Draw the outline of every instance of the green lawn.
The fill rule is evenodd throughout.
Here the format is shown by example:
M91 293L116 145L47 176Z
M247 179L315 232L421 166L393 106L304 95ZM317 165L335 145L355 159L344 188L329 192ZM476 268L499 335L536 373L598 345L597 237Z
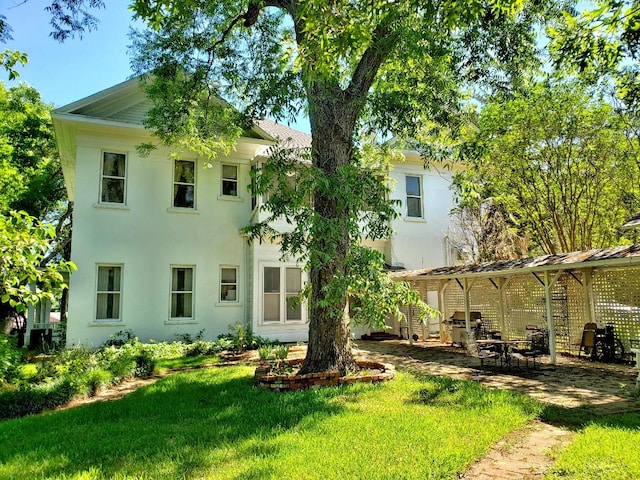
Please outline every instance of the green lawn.
M636 412L589 420L578 432L572 443L558 455L556 462L544 478L551 480L570 479L605 480L631 480L640 479L640 413Z
M253 367L229 367L193 371L169 376L118 401L92 404L59 412L0 422L0 479L62 478L67 479L167 479L190 478L237 479L454 479L508 432L520 427L540 413L540 407L528 398L503 391L485 389L473 382L459 382L444 378L418 378L400 372L394 381L376 385L362 385L280 394L253 387Z

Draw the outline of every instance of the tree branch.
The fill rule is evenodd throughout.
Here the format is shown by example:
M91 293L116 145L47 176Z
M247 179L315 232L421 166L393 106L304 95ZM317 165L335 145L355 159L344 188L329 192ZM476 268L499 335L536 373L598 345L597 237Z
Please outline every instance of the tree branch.
M390 52L400 39L398 32L393 30L390 21L384 21L378 25L374 31L371 43L362 56L355 70L350 83L346 90L346 95L352 99L359 99L364 97L369 90L376 76L379 69L388 56Z

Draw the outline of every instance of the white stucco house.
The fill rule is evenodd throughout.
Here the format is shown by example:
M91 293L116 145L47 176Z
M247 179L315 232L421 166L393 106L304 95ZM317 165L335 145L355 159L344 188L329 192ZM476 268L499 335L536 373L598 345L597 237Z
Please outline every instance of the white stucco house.
M244 323L251 325L255 334L283 341L303 341L308 338L307 314L304 305L294 310L285 308L288 298L296 294L306 280L305 272L294 262L282 262L277 244L249 244L239 231L256 217L261 198L252 198L248 190L252 165L269 160L263 155L278 137L302 145L310 144L309 135L269 121L261 121L238 141L233 155L216 159L208 169L191 153L159 148L147 156L139 156L135 147L153 138L141 123L151 103L140 89L139 79L133 79L53 111L52 116L69 199L74 202L72 258L79 270L71 276L67 333L67 345L99 346L118 331L130 330L142 340L175 340L178 334L204 332L204 339L215 339L219 334L229 332L229 325ZM417 153L406 152L404 162L395 165L391 174L397 185L392 197L402 201L401 217L393 222L394 237L376 244L391 266L412 269L443 266L450 263L445 239L452 202L450 173L425 169Z

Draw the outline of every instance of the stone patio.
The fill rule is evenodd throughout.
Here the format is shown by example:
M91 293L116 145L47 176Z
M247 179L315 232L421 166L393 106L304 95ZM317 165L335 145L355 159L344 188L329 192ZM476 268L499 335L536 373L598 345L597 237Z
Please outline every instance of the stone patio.
M479 360L466 354L464 349L443 344L438 341L417 342L412 345L407 341L398 340L372 341L356 340L356 356L395 364L398 369L407 369L435 375L445 375L453 378L474 380L491 387L514 390L527 394L540 401L567 408L583 407L592 410L594 414L617 413L640 410L640 402L636 399L631 398L630 394L635 387L638 372L633 365L606 364L569 356L558 356L556 365L548 364L548 358L542 357L539 369L525 368L525 365L508 369L486 363L482 369Z

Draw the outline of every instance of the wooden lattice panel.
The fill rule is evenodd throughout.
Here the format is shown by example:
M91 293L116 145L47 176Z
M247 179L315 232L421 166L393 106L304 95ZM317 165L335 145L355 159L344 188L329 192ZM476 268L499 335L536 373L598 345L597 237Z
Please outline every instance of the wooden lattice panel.
M481 312L484 326L486 330L500 330L499 313L499 290L487 279L474 281L470 291L469 299L471 311L477 311Z
M522 339L526 338L527 330L527 326L536 326L540 328L546 328L545 312L544 289L538 280L532 274L527 276L515 277L510 278L505 287L504 295L505 301L505 323L503 333L503 338L514 339Z
M615 334L623 343L625 349L629 349L629 339L640 339L640 268L619 268L607 270L598 270L594 272L593 281L593 292L595 308L595 319L599 326L603 327L608 324L613 325Z
M455 281L449 281L444 289L443 298L442 318L445 320L451 317L455 311L464 311L464 295L462 290Z

